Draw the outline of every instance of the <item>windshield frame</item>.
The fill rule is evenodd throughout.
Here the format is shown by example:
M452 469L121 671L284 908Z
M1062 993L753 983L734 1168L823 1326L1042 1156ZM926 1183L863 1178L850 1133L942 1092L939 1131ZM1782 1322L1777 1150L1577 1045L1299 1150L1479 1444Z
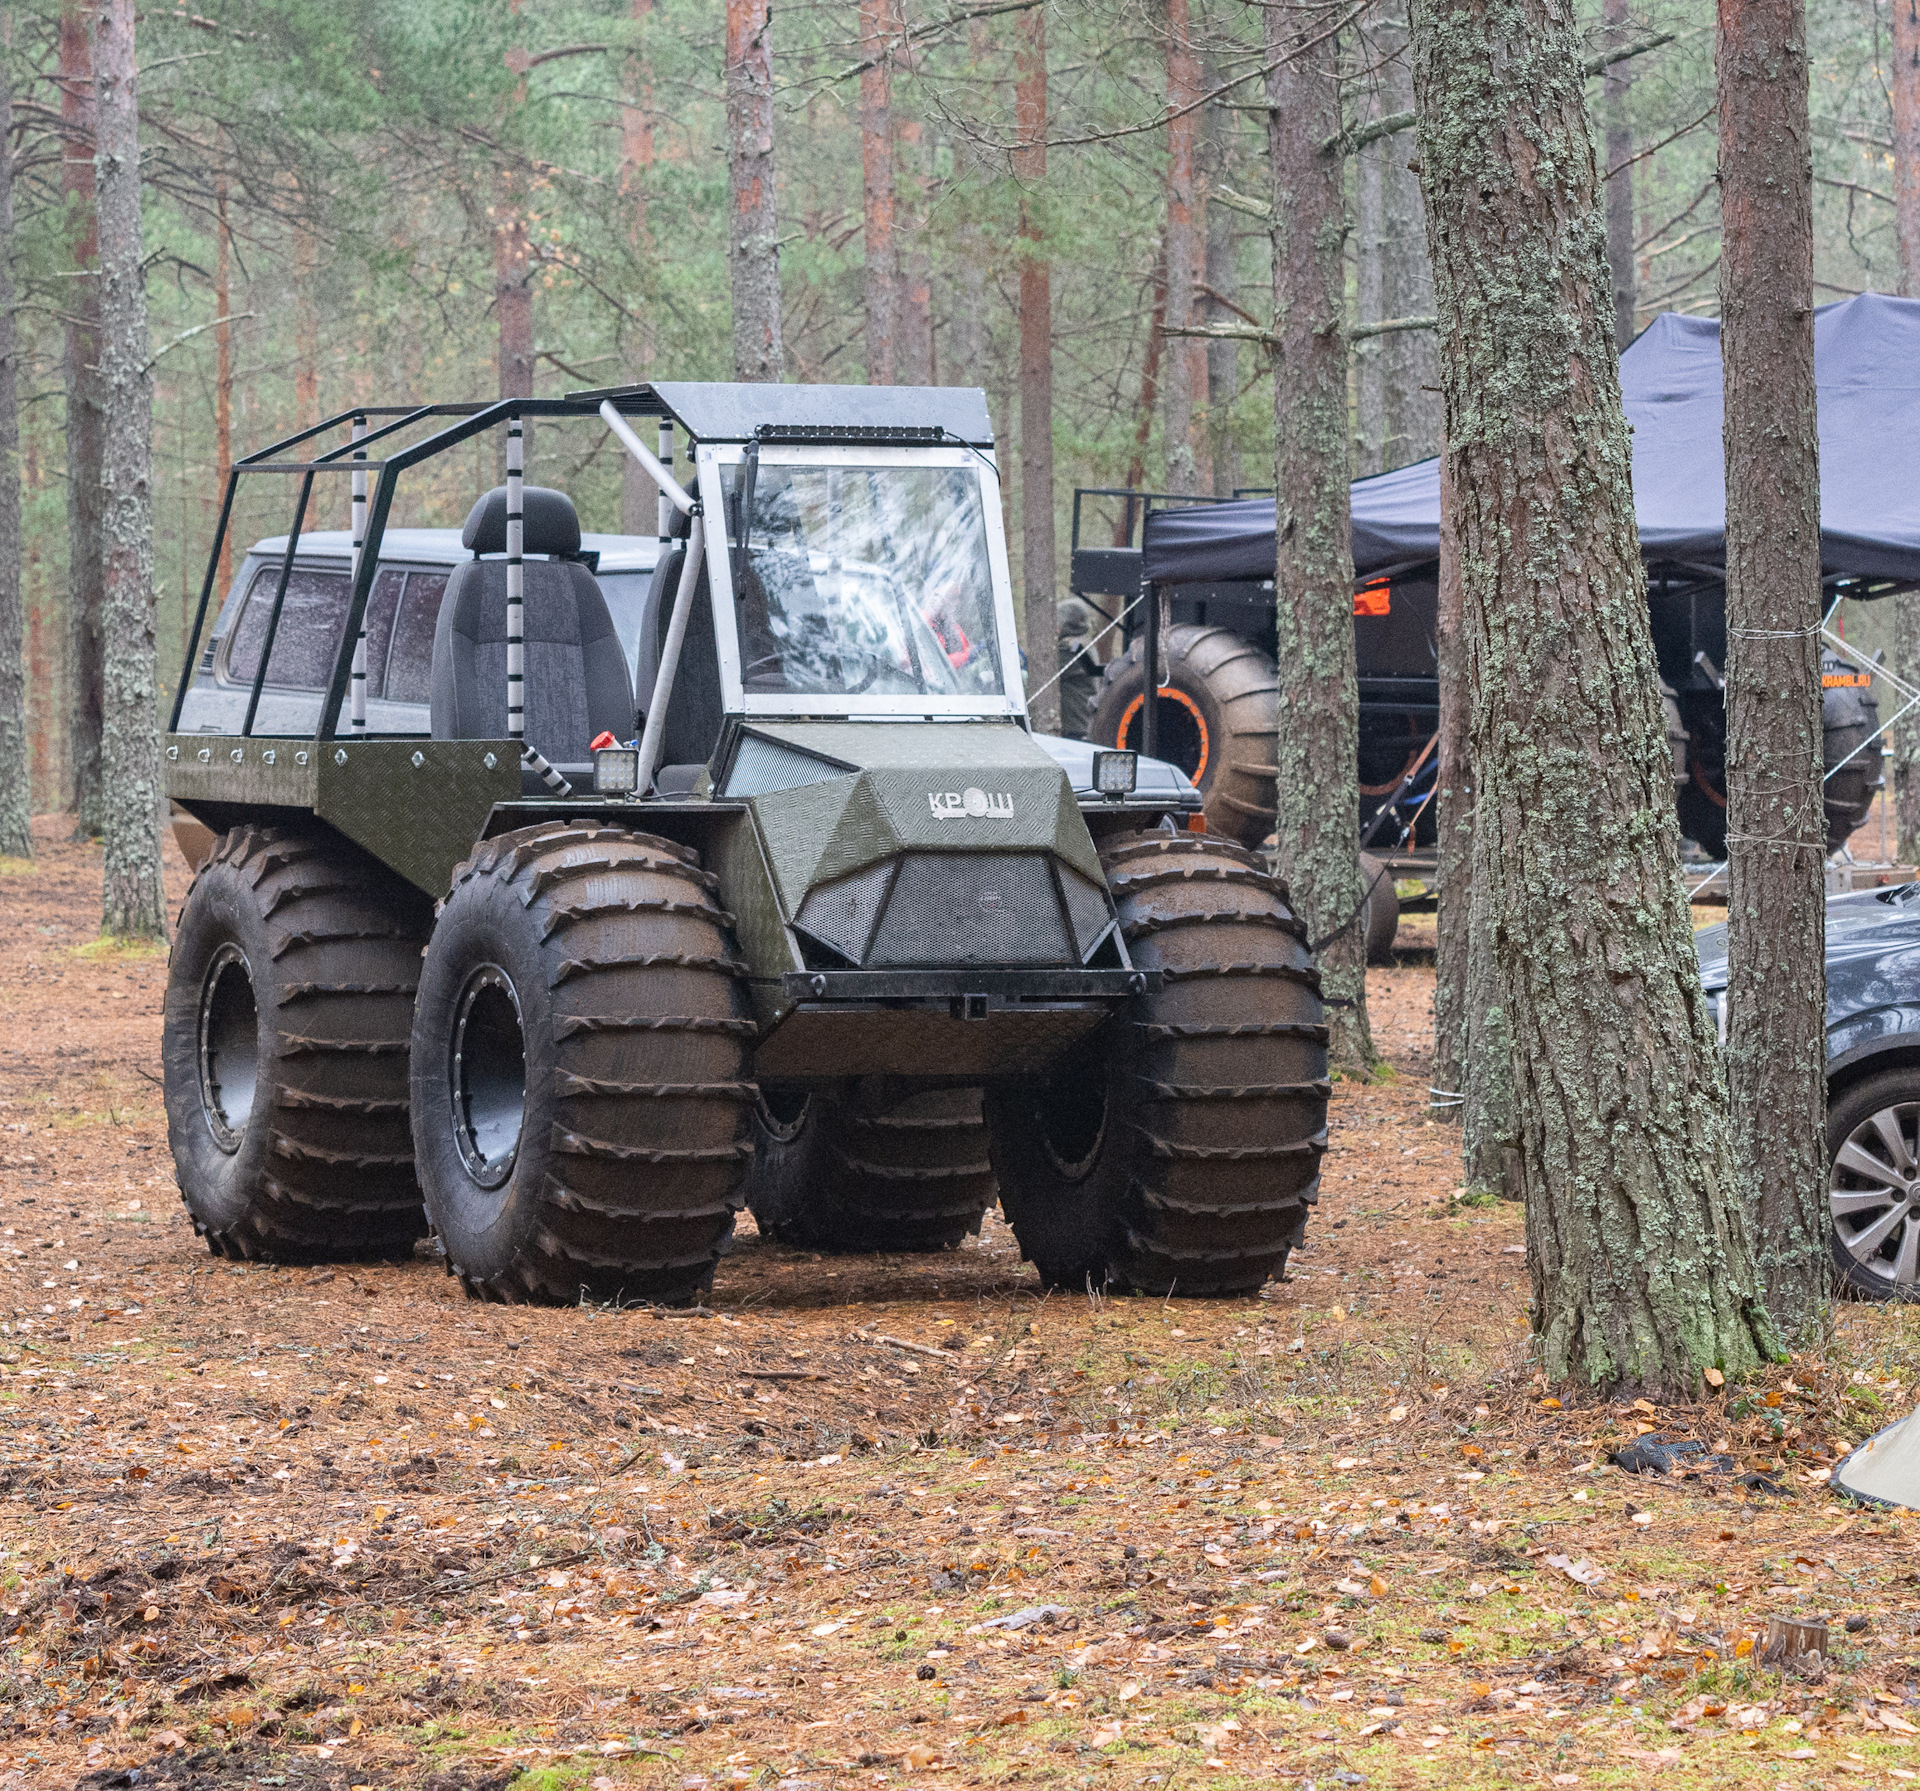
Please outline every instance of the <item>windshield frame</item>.
M696 460L699 494L709 527L707 561L712 596L715 645L726 713L752 717L882 717L898 719L973 717L1025 720L1027 714L997 471L992 455L963 446L894 446L879 444L766 444L759 446L760 467L923 467L971 469L979 481L1003 687L1000 691L940 696L906 692L855 695L746 692L742 684L738 619L727 538L723 469L739 466L747 456L744 445L701 445Z

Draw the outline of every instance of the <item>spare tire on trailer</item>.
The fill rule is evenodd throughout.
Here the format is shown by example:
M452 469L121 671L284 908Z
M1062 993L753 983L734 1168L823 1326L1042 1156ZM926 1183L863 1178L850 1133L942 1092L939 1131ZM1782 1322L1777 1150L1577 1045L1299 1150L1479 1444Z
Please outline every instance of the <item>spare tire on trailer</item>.
M1879 735L1879 708L1870 673L1830 654L1823 659L1823 758L1827 773L1823 791L1828 852L1835 851L1867 820L1876 794L1884 787L1884 737Z
M1879 707L1869 674L1832 654L1823 658L1823 739L1825 846L1829 853L1839 850L1870 814L1874 798L1884 786L1884 736L1879 735ZM1725 859L1727 830L1723 721L1717 709L1689 741L1688 778L1678 791L1681 830L1713 858Z
M755 1153L746 1188L747 1203L762 1231L783 1243L835 1253L926 1252L952 1249L978 1231L996 1196L978 1087L903 1091L899 1085L876 1079L839 1096L763 1091L755 1115Z
M1255 848L1274 830L1276 795L1277 683L1273 659L1244 637L1225 628L1184 624L1171 627L1157 708L1157 756L1179 766L1203 793L1208 831ZM1141 750L1144 741L1144 641L1138 640L1106 668L1088 737L1093 743Z
M1366 963L1373 966L1390 965L1400 914L1397 886L1384 860L1363 851L1360 855L1360 874L1367 892L1360 922L1365 941Z

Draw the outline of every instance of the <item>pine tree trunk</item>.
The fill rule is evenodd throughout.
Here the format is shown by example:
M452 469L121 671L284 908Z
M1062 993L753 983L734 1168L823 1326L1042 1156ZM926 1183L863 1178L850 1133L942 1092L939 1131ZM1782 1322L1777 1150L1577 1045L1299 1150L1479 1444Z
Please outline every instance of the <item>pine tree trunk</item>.
M215 490L223 494L232 466L232 367L230 311L230 244L227 215L228 185L224 172L215 178L215 332L216 362L215 399ZM232 584L232 531L230 527L221 540L217 589L224 594Z
M62 620L50 599L41 572L40 540L37 534L26 542L23 585L27 616L29 676L28 703L36 804L43 809L61 805L67 790L65 711L62 671L64 632ZM42 488L38 438L29 431L24 452L23 515L31 511Z
M1195 404L1204 405L1206 362L1204 341L1180 334L1199 320L1195 289L1202 275L1203 238L1197 205L1195 161L1201 114L1192 105L1199 96L1199 64L1190 42L1189 0L1167 0L1167 105L1174 114L1167 125L1167 184L1165 250L1167 269L1167 341L1164 372L1166 489L1178 493L1198 493L1211 490L1211 472L1203 463L1204 432L1195 432Z
M1232 406L1239 384L1239 344L1228 338L1205 343L1207 441L1213 495L1230 496L1241 484L1239 453L1233 430ZM1206 207L1204 279L1210 295L1198 313L1208 323L1231 325L1239 321L1226 301L1237 302L1238 282L1234 213L1210 201ZM1231 183L1233 147L1233 114L1215 104L1205 109L1202 135L1204 184L1209 194L1215 186ZM1209 65L1202 74L1208 90L1220 84L1217 72Z
M96 168L101 250L101 382L104 399L104 720L101 755L104 846L103 930L112 936L166 937L158 828L161 799L152 549L151 472L152 399L140 208L141 195L134 48L134 0L97 0L94 49L98 96Z
M859 76L864 218L863 292L867 383L885 385L895 383L894 311L897 298L897 272L895 263L893 137L891 110L890 0L859 0L860 58L866 65Z
M895 371L900 384L922 385L936 384L932 317L929 200L930 182L926 135L921 120L896 120L896 168L903 177L908 197L903 217L898 218Z
M1895 215L1899 262L1898 293L1908 298L1920 293L1920 0L1890 0L1892 52L1888 60L1888 83L1892 109ZM1915 712L1893 727L1893 786L1898 858L1912 864L1920 854L1920 712ZM1910 687L1920 687L1920 593L1906 592L1892 598L1895 620L1893 673Z
M1795 1343L1814 1335L1829 1306L1831 1272L1825 1129L1824 856L1819 460L1814 369L1812 177L1805 0L1720 0L1717 68L1722 226L1720 285L1725 404L1728 871L1728 1027L1726 1065L1736 1161L1753 1201L1756 1249L1768 1312L1781 1334Z
M303 213L308 200L304 187L294 182L294 204L301 209L293 224L294 350L295 424L303 429L320 422L319 394L318 245Z
M655 158L651 65L646 50L646 22L653 11L653 0L631 0L634 40L625 71L629 94L622 107L622 151L620 191L627 204L630 236L636 262L649 267L654 256L649 213L649 183ZM632 455L622 454L622 531L638 535L654 535L658 526L658 487ZM636 382L650 378L656 342L651 306L642 303L638 320L631 327L631 362L623 371L622 378Z
M1920 0L1890 0L1892 52L1888 60L1888 85L1892 111L1895 217L1899 263L1899 296L1920 296Z
M497 338L497 385L500 399L529 398L533 395L534 351L531 251L526 225L522 177L514 170L502 169L496 172L493 215L494 291ZM532 463L534 430L530 421L524 425L522 452L527 465ZM499 445L498 475L504 479L504 434Z
M1020 490L1025 681L1033 726L1044 733L1056 731L1061 705L1054 679L1058 663L1053 470L1052 331L1050 265L1037 209L1045 186L1048 115L1048 70L1044 6L1037 6L1023 16L1015 99L1017 148L1013 156L1013 172L1021 184L1019 305L1020 313Z
M59 40L63 134L63 188L68 210L69 266L77 277L63 283L65 312L63 363L66 408L68 572L67 585L67 656L68 762L77 837L90 837L101 831L100 748L102 725L102 441L99 327L98 239L94 163L95 105L88 0L63 0Z
M784 376L776 216L769 0L726 0L726 89L731 223L730 258L734 378L742 382L779 382Z
M1392 153L1392 137L1362 146L1354 158L1353 183L1354 192L1355 312L1359 323L1374 323L1388 316L1384 301L1384 265L1387 254L1384 181L1387 154ZM1385 443L1387 434L1385 377L1380 358L1384 338L1377 336L1356 341L1352 349L1354 396L1354 476L1372 477L1386 470ZM1370 109L1377 114L1388 105L1383 88Z
M18 390L18 357L13 268L12 121L9 70L0 62L0 857L31 857L32 764L27 726L26 651L23 599Z
M1892 728L1893 750L1892 798L1896 836L1895 855L1902 864L1920 863L1920 712L1915 712ZM1906 592L1892 598L1894 629L1892 660L1894 674L1911 688L1920 688L1920 592Z
M992 357L987 308L989 263L986 233L975 217L968 215L960 223L955 240L954 292L948 379L953 383L987 388L992 379ZM988 78L992 42L987 21L977 16L968 23L968 79L977 83ZM965 138L956 133L950 140L956 184L965 187L965 172L983 172L984 160L976 149L970 154ZM995 414L996 426L1004 432L1008 419L1005 414Z
M1126 489L1137 490L1145 482L1147 454L1158 396L1162 362L1166 343L1167 293L1166 262L1163 243L1152 273L1148 331L1143 357L1140 393L1135 412L1137 419L1135 441L1122 484ZM1115 520L1114 546L1122 547L1134 546L1133 525L1123 508Z
M1434 1007L1433 1110L1437 1117L1464 1122L1471 1009L1467 998L1471 903L1473 807L1469 738L1469 703L1457 538L1448 459L1443 452L1440 469L1439 568L1435 644L1437 670L1439 742L1435 804L1439 893Z
M1633 62L1624 58L1608 65L1603 78L1606 184L1606 239L1613 305L1616 346L1623 353L1635 335L1634 270L1635 219L1634 204L1633 135L1629 102L1633 76ZM1626 44L1631 30L1630 0L1604 0L1602 45L1609 50Z
M1515 1084L1514 1037L1496 935L1498 914L1491 856L1500 848L1484 817L1476 813L1467 842L1465 997L1465 1061L1462 1152L1464 1184L1472 1190L1515 1201L1527 1198Z
M1275 589L1281 725L1277 741L1277 864L1318 952L1336 1065L1364 1075L1375 1061L1365 1001L1364 890L1358 864L1357 686L1353 622L1345 288L1343 165L1319 147L1341 130L1334 42L1319 20L1273 6L1265 11L1266 99L1272 187L1275 469L1278 526Z
M1443 454L1440 472L1441 518L1436 641L1439 693L1439 791L1436 797L1440 892L1437 928L1434 1083L1436 1117L1456 1119L1462 1126L1462 1177L1467 1188L1515 1200L1523 1198L1515 1123L1511 1037L1498 984L1484 872L1480 864L1471 758L1471 692L1450 459Z
M1678 861L1678 835L1629 476L1629 443L1617 379L1601 203L1575 16L1552 0L1414 0L1414 68L1468 659L1478 898L1485 902L1496 987L1511 1035L1517 1160L1526 1202L1536 1344L1549 1381L1694 1395L1704 1368L1751 1369L1767 1338L1710 1018L1702 996Z
M1365 144L1357 155L1356 188L1362 202L1358 223L1358 316L1367 324L1433 314L1433 292L1418 179L1408 167L1412 139L1402 131ZM1385 472L1437 453L1441 434L1435 337L1429 330L1399 330L1365 339L1355 345L1358 473ZM1414 105L1404 9L1381 17L1371 34L1371 50L1379 64L1375 110L1380 116L1408 111Z

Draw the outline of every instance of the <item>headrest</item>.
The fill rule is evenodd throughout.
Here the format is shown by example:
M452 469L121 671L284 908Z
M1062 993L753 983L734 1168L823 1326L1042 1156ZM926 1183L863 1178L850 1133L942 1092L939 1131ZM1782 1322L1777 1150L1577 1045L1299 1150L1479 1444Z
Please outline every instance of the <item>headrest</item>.
M523 484L523 554L574 557L580 552L581 534L576 508L565 494L556 490ZM486 493L473 507L462 530L462 544L475 554L504 553L506 549L506 489L503 485Z

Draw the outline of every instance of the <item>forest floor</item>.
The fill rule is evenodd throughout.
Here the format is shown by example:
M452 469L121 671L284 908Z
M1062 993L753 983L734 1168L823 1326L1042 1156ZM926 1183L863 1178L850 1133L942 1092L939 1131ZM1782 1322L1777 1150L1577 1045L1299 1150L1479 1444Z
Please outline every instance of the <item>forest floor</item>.
M96 946L100 856L46 819L38 862L0 873L0 1786L548 1787L1191 1786L1282 1780L1341 1785L1877 1785L1920 1778L1920 1520L1839 1503L1823 1481L1848 1444L1906 1410L1920 1381L1920 1329L1908 1310L1845 1307L1825 1348L1694 1410L1556 1405L1530 1375L1521 1215L1458 1202L1454 1132L1427 1119L1432 920L1409 919L1406 959L1369 980L1383 1078L1337 1085L1322 1205L1287 1281L1240 1302L1042 1297L1002 1223L948 1256L820 1259L743 1235L695 1314L472 1305L433 1262L307 1270L218 1263L195 1241L172 1184L157 1077L164 956ZM1755 1481L1627 1477L1608 1453L1647 1429L1727 1450ZM1757 1667L1752 1644L1770 1613L1830 1619L1831 1661L1818 1681Z

